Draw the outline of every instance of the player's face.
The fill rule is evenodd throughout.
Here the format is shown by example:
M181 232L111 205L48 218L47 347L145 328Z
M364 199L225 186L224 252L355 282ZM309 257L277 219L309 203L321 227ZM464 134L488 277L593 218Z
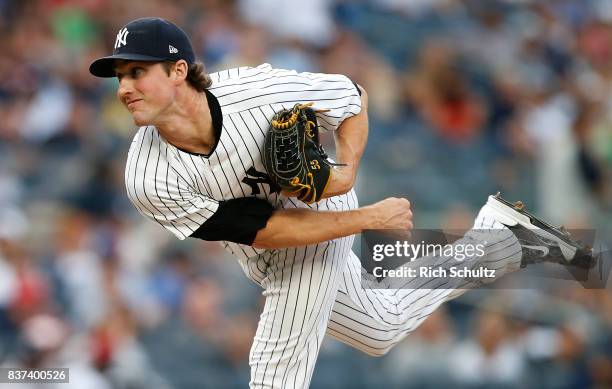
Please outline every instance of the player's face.
M174 99L174 85L163 67L162 63L157 63L130 61L118 61L115 68L119 84L117 95L119 99L132 115L135 124L139 126L150 125L154 125L160 120L163 113L172 103Z

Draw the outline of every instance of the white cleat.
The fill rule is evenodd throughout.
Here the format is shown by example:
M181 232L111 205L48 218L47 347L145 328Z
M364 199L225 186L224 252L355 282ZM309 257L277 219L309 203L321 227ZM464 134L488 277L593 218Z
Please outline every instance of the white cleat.
M526 211L523 202L512 203L502 199L499 193L490 197L482 210L506 226L514 233L522 247L523 251L522 267L530 263L547 262L553 262L583 268L592 268L598 260L594 257L592 249L572 240L569 233L565 231L563 227L554 227L543 221Z

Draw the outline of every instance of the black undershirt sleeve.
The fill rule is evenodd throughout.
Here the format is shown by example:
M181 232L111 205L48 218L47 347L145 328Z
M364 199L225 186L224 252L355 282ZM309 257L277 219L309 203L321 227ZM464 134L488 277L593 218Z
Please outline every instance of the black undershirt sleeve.
M216 241L223 240L247 245L251 245L255 239L257 232L265 227L268 220L274 211L272 205L265 200L254 197L244 197L220 202L217 211L191 235L191 237L209 241Z

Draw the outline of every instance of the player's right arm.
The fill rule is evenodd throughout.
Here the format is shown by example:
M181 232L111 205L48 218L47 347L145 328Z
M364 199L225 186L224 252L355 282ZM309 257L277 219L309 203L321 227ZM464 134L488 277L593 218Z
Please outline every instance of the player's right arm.
M410 230L413 226L409 200L399 198L389 198L374 204L353 210L339 211L317 211L303 208L274 210L267 201L252 197L229 200L221 203L216 213L190 236L210 241L222 240L251 246L258 249L274 249L295 247L318 243L359 233L367 229L383 229Z
M318 243L359 233L367 229L386 229L409 230L413 229L412 216L409 200L401 198L388 198L380 202L353 210L341 211L316 211L308 209L285 209L274 212L266 223L265 228L258 231L252 245L256 248L274 249L300 246Z

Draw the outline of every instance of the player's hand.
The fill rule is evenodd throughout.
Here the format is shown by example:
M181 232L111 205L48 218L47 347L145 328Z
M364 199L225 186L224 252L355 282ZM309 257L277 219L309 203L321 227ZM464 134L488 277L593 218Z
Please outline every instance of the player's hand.
M396 198L392 197L383 200L367 207L372 215L372 220L371 229L382 229L409 230L413 230L413 214L410 207L411 207L410 202L404 198Z

